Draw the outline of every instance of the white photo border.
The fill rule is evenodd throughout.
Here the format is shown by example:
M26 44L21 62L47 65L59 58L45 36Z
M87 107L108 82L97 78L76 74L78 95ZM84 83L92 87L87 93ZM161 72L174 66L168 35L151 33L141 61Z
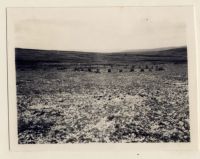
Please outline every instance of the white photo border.
M1 113L2 125L1 125L4 131L0 133L1 140L4 145L0 145L1 151L0 156L7 158L19 157L20 158L26 158L25 152L30 151L33 156L29 156L29 158L37 157L39 158L46 155L46 157L57 157L59 156L64 158L66 154L73 155L68 152L77 152L77 148L76 145L71 148L63 148L63 145L52 145L47 148L42 147L38 148L31 147L27 149L16 144L16 139L13 143L13 139L12 135L14 128L9 125L12 122L16 122L16 120L10 118L11 115L15 113L11 105L15 103L12 100L14 96L13 91L17 90L9 87L15 87L15 81L10 80L15 78L15 74L12 72L14 67L10 60L13 57L9 55L14 51L9 49L10 43L9 37L6 38L6 15L5 10L12 7L14 8L19 7L84 7L100 7L125 6L129 7L140 6L185 6L189 6L193 8L194 21L190 25L190 31L193 30L193 35L192 39L188 43L188 52L193 52L194 56L189 58L189 66L193 65L195 68L189 68L190 75L194 81L188 85L192 85L192 90L196 89L195 90L194 95L196 99L192 102L196 108L189 111L194 115L194 119L195 123L193 126L192 137L194 134L195 138L191 140L195 143L191 146L185 146L181 148L181 145L176 145L175 147L167 146L163 149L158 146L152 149L151 146L144 151L152 150L151 156L147 156L144 158L149 158L154 155L168 154L168 155L172 154L177 157L180 157L180 153L183 153L187 156L191 156L195 157L200 156L196 149L199 149L199 121L199 98L197 98L199 94L199 84L197 80L199 77L199 66L200 58L198 54L200 49L199 42L200 34L199 30L200 26L197 19L200 17L200 4L194 1L195 2L188 1L186 0L185 3L180 3L172 1L163 4L156 1L151 3L147 2L141 3L138 1L133 4L128 2L127 4L118 2L113 4L101 4L95 5L89 3L85 5L83 3L75 4L65 3L65 5L60 4L55 2L49 4L48 1L40 3L35 4L33 0L32 3L27 3L24 1L17 2L11 1L4 3L1 7L1 13L3 13L1 16L0 33L3 33L3 37L1 37L2 42L0 44L3 46L1 50L4 54L2 59L1 64L4 75L4 82L2 82L2 86L7 83L7 77L8 79L8 85L4 85L3 90L4 96L1 97L4 105L2 110L5 114ZM114 156L116 157L117 152L121 152L118 156L119 158L122 154L127 153L127 157L132 155L137 157L138 153L142 154L144 148L145 147L137 145L137 148L135 149L131 146L123 152L122 147L123 145L119 144L114 149L112 144L105 148L102 144L103 149L101 149L102 152L106 152L108 157L110 152L116 153ZM78 150L78 156L84 158L89 157L83 152L92 152L93 150L80 146ZM98 150L94 151L94 156L99 157L96 151L99 152L97 144L90 145ZM56 153L55 150L62 151L62 153ZM53 155L51 156L48 155L49 151L54 151L50 153ZM7 61L5 61L6 53L7 51ZM8 114L5 112L9 112L9 121L8 118ZM6 65L5 65L8 61L8 69ZM15 157L16 151L18 151L17 155ZM5 97L9 97L8 101ZM180 146L178 150L176 146ZM134 154L130 152L134 150ZM11 137L8 137L10 133ZM8 102L9 104L9 110L8 107ZM172 152L174 150L177 152ZM5 69L7 70L5 73ZM169 152L169 150L173 150ZM110 154L111 156L114 154ZM185 151L190 150L192 151Z

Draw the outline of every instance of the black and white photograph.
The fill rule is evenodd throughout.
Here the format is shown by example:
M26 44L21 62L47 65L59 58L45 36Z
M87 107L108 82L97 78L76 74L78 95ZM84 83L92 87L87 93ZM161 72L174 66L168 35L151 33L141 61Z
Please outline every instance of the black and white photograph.
M184 13L184 8L172 7L104 7L72 8L29 8L23 9L15 14L14 31L14 47L16 89L17 137L18 144L59 144L108 143L191 143L190 121L188 71L188 49L186 31L186 17Z

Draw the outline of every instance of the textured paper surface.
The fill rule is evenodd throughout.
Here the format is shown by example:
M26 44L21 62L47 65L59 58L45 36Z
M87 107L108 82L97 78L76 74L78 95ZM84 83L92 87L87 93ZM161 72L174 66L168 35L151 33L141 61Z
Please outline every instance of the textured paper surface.
M15 157L25 157L25 151L51 151L64 150L61 152L56 152L48 156L47 153L42 152L38 156L38 153L30 152L34 155L29 155L32 157L42 156L52 158L56 156L64 157L66 155L63 151L67 152L69 156L72 155L72 152L77 151L81 152L86 159L88 155L84 152L93 152L93 155L100 158L97 154L98 151L103 151L107 152L107 157L112 157L117 155L112 154L118 152L117 156L122 157L125 153L125 157L129 157L132 155L136 157L145 157L149 158L147 152L143 153L144 150L154 150L150 153L153 158L153 151L162 150L177 150L173 153L166 152L166 155L173 156L172 155L180 157L183 152L182 150L186 150L190 149L195 150L197 147L198 140L197 133L197 104L197 89L196 81L197 77L196 70L196 66L195 62L198 58L195 53L197 48L195 40L197 33L194 29L193 8L191 7L185 7L187 8L189 20L186 24L189 24L187 28L187 41L189 61L189 69L190 101L190 113L192 114L191 119L192 119L191 128L192 141L191 144L129 144L131 145L123 144L110 144L106 145L102 144L76 145L26 145L20 146L16 144L16 106L15 108L16 100L15 93L16 91L14 82L15 80L15 76L13 58L14 49L13 45L12 22L8 21L7 28L5 23L6 19L6 8L1 8L2 16L1 25L3 36L2 40L1 45L3 45L1 51L8 53L1 56L3 60L1 63L4 76L2 85L5 90L2 100L3 98L4 111L7 112L2 115L4 129L8 130L8 122L6 122L8 119L8 112L6 96L6 77L7 73L6 68L7 61L6 60L6 54L8 57L8 80L9 100L9 126L10 136L8 136L8 131L3 131L1 135L4 146L1 145L3 151L5 156L9 158L14 154L13 151L22 151ZM30 6L44 7L47 3L43 5L34 3L32 4L25 4L24 2L15 4L12 2L9 4L4 5L13 7L20 6ZM198 154L193 151L186 153L185 158L188 154L188 158L192 154L196 158ZM7 37L7 44L8 49L6 51L6 28L9 33ZM56 2L48 5L48 6L55 7ZM5 154L7 153L9 144L11 152L9 154ZM151 5L156 4L152 2L145 5ZM77 153L76 156L80 158L80 153ZM155 153L158 155L162 155L164 152L162 153ZM115 4L109 6L113 6L120 5L115 3ZM105 6L102 4L96 4L98 5ZM78 4L72 4L72 6L76 5ZM80 6L84 6L81 3ZM10 7L8 10L12 10ZM134 150L134 154L131 152ZM90 6L95 6L94 4ZM59 4L56 6L59 7Z

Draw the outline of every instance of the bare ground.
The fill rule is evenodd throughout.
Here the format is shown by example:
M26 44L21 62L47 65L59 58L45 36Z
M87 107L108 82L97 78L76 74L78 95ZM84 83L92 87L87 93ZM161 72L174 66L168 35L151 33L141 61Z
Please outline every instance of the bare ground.
M170 142L190 142L189 123L189 108L188 97L187 66L182 64L178 65L170 64L165 66L165 70L161 71L127 72L129 71L117 72L118 71L109 73L105 71L101 71L101 73L85 72L75 72L71 70L58 70L54 69L46 70L42 69L36 70L17 69L17 76L18 135L20 144L34 143L77 143L100 142Z

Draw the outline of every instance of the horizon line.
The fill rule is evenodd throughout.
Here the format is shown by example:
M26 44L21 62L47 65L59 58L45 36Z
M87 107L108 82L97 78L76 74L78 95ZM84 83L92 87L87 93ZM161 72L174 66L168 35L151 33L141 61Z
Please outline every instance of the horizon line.
M181 46L162 47L157 48L145 49L136 49L130 50L132 49L120 51L106 51L108 52L102 51L89 51L73 50L61 50L47 49L43 49L31 48L15 47L15 51L17 49L32 50L47 51L63 52L76 52L91 53L121 53L126 52L124 53L138 52L142 52L157 51L171 50L174 49L186 48L187 50L187 45L183 45Z

